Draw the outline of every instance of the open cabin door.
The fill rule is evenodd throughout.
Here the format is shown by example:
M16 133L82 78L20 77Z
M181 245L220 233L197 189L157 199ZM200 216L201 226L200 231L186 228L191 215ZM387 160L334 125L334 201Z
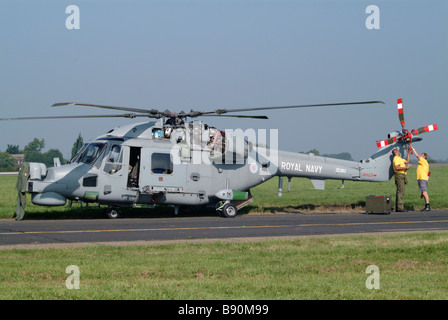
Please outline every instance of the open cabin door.
M129 152L129 169L127 187L130 188L138 189L139 187L140 172L141 160L141 148L139 147L130 147Z

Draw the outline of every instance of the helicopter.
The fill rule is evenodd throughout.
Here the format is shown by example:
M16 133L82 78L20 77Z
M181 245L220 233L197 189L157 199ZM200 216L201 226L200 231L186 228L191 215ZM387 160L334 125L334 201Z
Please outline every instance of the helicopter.
M388 140L379 143L380 149L370 157L359 161L351 161L279 150L256 142L250 134L238 134L229 130L222 131L201 121L186 122L188 118L209 117L213 116L261 119L268 119L267 116L232 114L242 112L281 109L327 107L368 104L385 104L381 101L361 101L336 103L231 109L219 109L208 111L173 112L168 110L144 109L71 102L54 103L51 107L80 106L124 111L128 113L111 115L58 116L40 117L0 118L0 120L33 120L42 119L120 117L132 119L142 117L156 120L130 124L115 128L86 143L68 164L61 165L59 159L55 159L53 167L48 168L42 163L26 163L20 167L17 186L18 192L16 220L22 220L24 213L24 196L30 192L33 204L44 206L63 206L69 201L79 201L107 205L106 214L109 218L117 218L121 212L120 208L127 207L134 208L161 205L172 205L176 215L181 206L213 206L221 217L232 218L238 215L238 210L254 201L250 189L274 177L279 177L279 196L282 195L283 178L302 177L310 179L315 189L325 189L325 179L381 182L390 180L393 174L391 149L399 147L403 152L411 137L405 136L405 131L391 133ZM412 137L422 132L417 131L410 133ZM415 136L414 141L421 139Z

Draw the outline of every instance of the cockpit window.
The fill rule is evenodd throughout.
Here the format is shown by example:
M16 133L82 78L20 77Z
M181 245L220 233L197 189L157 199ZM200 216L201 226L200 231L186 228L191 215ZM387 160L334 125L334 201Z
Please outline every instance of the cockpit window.
M91 143L85 147L83 152L80 155L77 160L77 162L81 163L85 163L89 164L94 165L96 161L100 158L104 150L106 145L101 143Z
M107 161L110 162L114 163L118 162L120 154L121 148L121 146L119 145L113 145L107 158Z
M70 164L71 163L77 162L79 158L83 153L88 145L89 144L84 144L77 152L74 157L70 160Z
M121 152L121 146L119 145L113 145L110 149L109 153L106 157L106 161L103 170L108 173L112 175L120 171L123 167L122 162L123 155Z

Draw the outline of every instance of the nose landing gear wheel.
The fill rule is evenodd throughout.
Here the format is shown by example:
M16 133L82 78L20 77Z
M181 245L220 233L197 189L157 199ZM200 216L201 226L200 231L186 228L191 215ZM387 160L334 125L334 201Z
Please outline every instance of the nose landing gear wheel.
M231 203L226 203L222 208L222 213L221 211L222 216L226 217L227 218L234 218L237 214L237 209L235 205Z

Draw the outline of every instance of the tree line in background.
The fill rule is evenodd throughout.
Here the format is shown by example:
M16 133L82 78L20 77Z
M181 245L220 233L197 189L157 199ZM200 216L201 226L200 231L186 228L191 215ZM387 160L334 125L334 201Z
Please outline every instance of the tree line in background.
M307 154L312 153L317 156L321 156L326 157L353 161L353 159L350 153L346 152L344 152L336 154L323 154L321 155L319 151L317 149L313 149L306 152L305 153Z
M22 149L20 149L19 145L12 145L8 144L5 152L0 152L0 171L17 171L18 167L15 164L15 158L11 155L16 155L23 154L24 156L23 160L26 162L35 162L44 163L48 167L54 166L54 158L59 158L62 164L68 163L68 160L64 159L60 149L51 149L46 152L42 152L45 146L45 140L41 139L35 138ZM72 159L76 153L83 145L83 139L80 134L73 145L71 157Z

